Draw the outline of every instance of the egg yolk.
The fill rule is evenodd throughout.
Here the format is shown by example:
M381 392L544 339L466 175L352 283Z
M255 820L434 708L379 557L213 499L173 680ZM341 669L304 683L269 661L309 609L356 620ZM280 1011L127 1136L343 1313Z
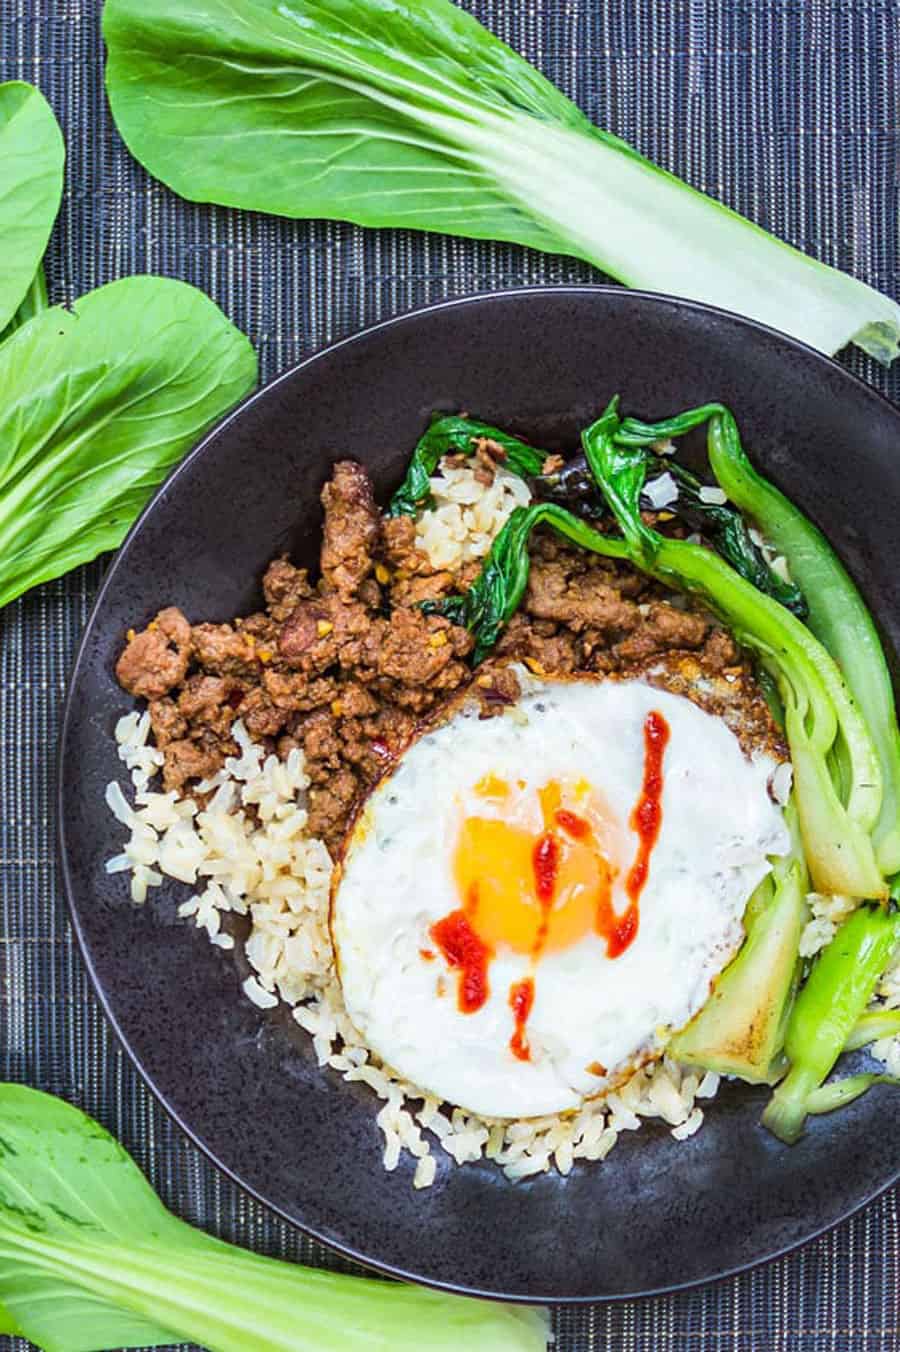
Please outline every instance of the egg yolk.
M492 950L501 944L532 956L569 947L594 930L599 911L610 905L613 870L601 842L610 835L609 822L586 783L566 791L558 781L551 781L538 791L543 830L529 830L506 818L522 815L508 806L517 795L508 784L488 775L475 787L480 796L502 806L506 817L471 815L462 821L453 859L454 878L466 918L480 940Z
M537 791L542 826L537 832L520 824L523 817L535 821L524 796L528 785L518 779L515 789L492 773L480 778L474 792L503 815L470 815L463 819L453 858L453 870L461 906L432 926L429 934L446 961L458 974L458 1007L469 1015L481 1009L489 997L489 965L499 944L530 956L532 969L543 952L568 948L592 930L605 939L607 958L615 959L627 950L638 933L640 896L648 877L651 855L658 838L662 818L663 760L670 733L665 718L652 710L644 722L644 771L640 795L628 821L637 838L637 854L624 882L629 905L621 915L613 907L612 886L615 875L605 844L613 835L609 813L604 813L595 790L583 779L569 789L553 779ZM530 975L510 987L508 1001L514 1020L509 1045L512 1056L524 1062L532 1058L526 1025L535 999L534 976ZM433 957L430 950L420 950L423 957Z

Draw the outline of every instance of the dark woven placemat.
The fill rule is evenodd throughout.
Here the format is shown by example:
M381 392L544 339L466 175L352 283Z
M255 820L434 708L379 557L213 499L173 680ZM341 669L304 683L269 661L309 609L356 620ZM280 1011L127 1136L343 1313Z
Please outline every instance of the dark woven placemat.
M478 16L536 64L601 124L800 247L898 296L897 204L900 181L900 0L469 0ZM99 0L0 0L0 76L37 82L62 120L69 153L66 192L49 259L50 296L64 302L105 281L136 271L171 274L208 291L258 345L264 380L324 345L388 315L453 295L534 283L590 280L589 267L507 246L363 231L348 226L276 220L182 203L134 165L114 130L103 98ZM40 589L0 614L0 1075L60 1094L97 1116L134 1153L167 1203L188 1220L257 1250L336 1267L341 1262L250 1202L175 1131L150 1097L109 1033L88 985L69 929L53 855L52 762L67 671L102 567L99 563ZM876 1352L900 1352L900 1198L894 1192L807 1249L762 1269L704 1291L630 1304L572 1310L557 1317L558 1352ZM900 379L853 357L853 368L898 400ZM20 1352L21 1340L0 1340Z

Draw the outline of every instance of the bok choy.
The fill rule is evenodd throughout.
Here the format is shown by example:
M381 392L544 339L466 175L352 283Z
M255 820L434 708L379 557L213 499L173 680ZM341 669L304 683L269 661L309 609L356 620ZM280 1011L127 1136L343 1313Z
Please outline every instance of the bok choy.
M253 1255L196 1230L167 1211L130 1157L96 1122L65 1102L20 1085L0 1084L0 1334L26 1337L47 1352L73 1352L191 1341L218 1352L422 1352L455 1352L466 1344L483 1352L544 1352L549 1325L543 1311L479 1301L374 1279L357 1278Z
M868 1073L823 1085L860 1018L900 936L900 915L863 905L851 915L817 959L795 1003L787 1029L784 1047L791 1064L787 1075L777 1087L763 1117L764 1124L782 1140L791 1143L800 1137L807 1114L827 1112L852 1100L874 1083L899 1083L890 1076Z
M28 321L0 346L0 607L34 586L118 546L155 487L204 432L256 384L256 359L250 343L202 292L176 280L144 276L127 278L92 291L69 310L54 306Z
M729 409L712 403L650 425L627 417L615 437L622 444L645 447L664 437L677 437L694 428L708 423L707 446L710 466L721 489L738 510L755 524L769 543L789 561L791 576L805 602L801 615L833 659L870 733L878 763L882 786L882 803L873 831L878 862L886 877L900 872L900 736L891 677L878 631L860 593L828 541L804 513L752 465L744 449L736 421ZM852 780L848 748L839 738L837 752L845 787ZM786 596L774 594L785 604L791 605Z
M480 442L491 442L502 457L504 467L524 479L542 474L546 454L502 430L477 420L454 415L435 418L416 446L402 484L392 497L389 509L391 515L412 515L431 504L431 494L429 480L442 456L449 454L472 455Z
M17 80L0 84L0 339L8 326L15 327L46 302L42 260L61 200L65 151L61 132L50 107L38 89Z
M49 308L42 257L61 200L64 151L60 130L44 97L28 84L0 83L0 608L37 584L52 579L118 545L157 485L198 438L256 384L256 358L249 342L202 292L180 281L146 276L126 278L94 290L69 308Z
M465 11L444 0L198 0L106 0L103 27L108 50L107 87L113 116L131 152L156 176L189 199L301 217L332 217L370 226L402 227L505 240L585 259L626 284L704 301L761 320L830 353L853 341L883 362L898 355L900 306L863 283L808 257L656 166L619 138L595 127L567 97Z

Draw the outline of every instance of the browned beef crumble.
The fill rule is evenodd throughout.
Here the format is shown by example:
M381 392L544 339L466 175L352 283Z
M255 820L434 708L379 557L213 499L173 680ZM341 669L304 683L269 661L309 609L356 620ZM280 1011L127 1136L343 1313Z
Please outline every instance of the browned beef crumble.
M408 517L380 518L366 471L355 462L341 461L323 491L324 520L320 580L315 584L285 557L273 559L262 581L265 610L230 623L190 623L174 606L163 610L144 631L131 635L115 671L123 688L148 700L154 738L164 754L164 788L182 790L213 774L236 749L229 730L239 716L252 736L281 755L302 747L310 780L310 829L335 851L357 801L409 741L424 718L472 681L486 718L515 702L520 688L508 660L521 660L539 675L640 673L719 712L748 744L775 743L774 728L751 673L730 636L705 613L670 595L625 563L598 558L541 531L533 538L530 580L522 603L492 657L473 673L467 660L473 647L469 633L441 617L424 614L418 604L469 585L479 569L468 565L459 576L433 568L415 544L415 525ZM489 443L479 448L479 467L487 474L500 457Z
M120 684L132 694L151 700L159 699L185 678L187 671L191 648L191 627L180 611L173 606L160 611L145 631L129 637L129 642L117 665L116 672Z

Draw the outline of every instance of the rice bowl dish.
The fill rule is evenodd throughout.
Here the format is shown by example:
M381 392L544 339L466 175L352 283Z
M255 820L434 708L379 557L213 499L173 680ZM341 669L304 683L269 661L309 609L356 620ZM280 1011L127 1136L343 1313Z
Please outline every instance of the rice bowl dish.
M701 1126L704 1102L718 1090L719 1072L683 1064L668 1054L668 1040L694 1016L743 940L742 915L755 890L790 843L782 812L792 789L789 751L741 647L709 612L626 566L600 565L548 536L535 540L526 595L491 654L478 658L468 628L437 608L475 577L514 512L526 509L533 495L483 438L466 462L445 454L430 475L431 501L412 516L379 516L359 476L342 461L326 491L322 583L315 587L285 560L275 560L264 583L267 611L229 625L190 624L170 608L129 640L118 674L126 689L149 700L149 712L124 714L116 733L135 799L111 785L108 801L131 835L109 870L129 873L136 903L168 876L189 889L179 909L225 950L234 947L233 917L247 916L245 995L263 1009L284 1001L310 1036L320 1064L375 1091L387 1169L406 1151L415 1158L415 1187L434 1182L438 1147L458 1164L492 1158L512 1180L606 1156L620 1134L655 1116L682 1140ZM532 816L554 783L560 795L556 811L609 824L594 874L571 862L572 878L551 897L549 928L566 929L565 942L537 953L527 924L521 938L522 886L512 907L501 889L472 931L491 952L491 985L498 998L468 1012L459 1009L460 964L434 938L435 926L454 911L459 869L434 867L441 840L460 858L460 834L468 831L475 859L503 853L517 830L525 861L550 828ZM428 859L429 906L410 896L406 928L376 904L371 934L363 923L379 872L365 856L399 834L382 826L381 806L426 744L445 736L449 748L408 791L404 820L414 822L429 798L455 818L428 813L437 835L401 847ZM600 875L607 869L613 917L625 915L634 830L628 824L642 787L641 737L650 713L664 714L673 735L661 798L662 820L634 937L614 958L596 922ZM580 731L560 765L548 753L561 739L538 736L548 692L586 703L595 722L598 698L612 707L602 736L623 762L600 773ZM692 911L676 926L679 890L665 884L667 851L678 848L691 889L707 877L710 903L707 937L680 994L673 989L684 964L654 936L654 917L671 938L690 929ZM811 891L799 951L807 960L823 947L854 906L842 894ZM492 1051L478 1076L472 1059L437 1079L429 1065L434 1047L466 1047ZM699 801L676 789L682 752L714 771ZM596 1038L605 1011L593 1001L604 962L623 988L605 1012L620 1041ZM412 972L405 1037L392 1037L389 996ZM895 968L880 977L878 1007L900 1005ZM516 1076L551 1069L554 1092L523 1090ZM511 991L533 978L532 1000L520 1030ZM728 889L711 886L722 868L722 840L735 848ZM585 961L583 1018L572 996L573 962ZM475 813L458 807L486 779L493 781ZM671 529L667 502L649 509L660 529ZM472 764L463 755L460 727L472 728ZM892 1068L897 1039L875 1043ZM372 982L371 960L390 951L391 959ZM662 985L671 1002L637 999ZM629 721L620 702L636 699L640 712ZM423 1009L444 1022L426 1032ZM555 833L574 860L577 841Z

